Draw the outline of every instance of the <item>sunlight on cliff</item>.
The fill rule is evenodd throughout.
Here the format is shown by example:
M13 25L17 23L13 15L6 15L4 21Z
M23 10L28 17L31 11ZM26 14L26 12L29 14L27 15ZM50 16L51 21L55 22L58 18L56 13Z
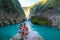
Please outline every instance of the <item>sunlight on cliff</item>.
M29 19L30 15L30 9L33 5L30 7L28 7L24 10L26 18ZM44 4L48 1L46 0L43 0L41 1L43 5ZM37 4L38 4L38 3L37 2Z
M45 4L47 1L48 0L42 0L42 4Z
M27 8L24 10L26 18L29 19L30 12L30 8Z

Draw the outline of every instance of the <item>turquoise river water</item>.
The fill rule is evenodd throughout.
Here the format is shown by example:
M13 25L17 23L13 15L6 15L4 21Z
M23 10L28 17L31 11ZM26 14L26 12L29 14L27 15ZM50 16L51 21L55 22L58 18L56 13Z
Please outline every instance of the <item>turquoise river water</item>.
M60 29L54 28L53 28L50 26L43 26L31 23L30 21L25 21L25 22L27 25L30 31L33 30L38 32L44 39L45 40L60 40ZM9 25L1 27L0 28L0 40L8 40L18 33L19 28L19 24L15 24L13 25Z

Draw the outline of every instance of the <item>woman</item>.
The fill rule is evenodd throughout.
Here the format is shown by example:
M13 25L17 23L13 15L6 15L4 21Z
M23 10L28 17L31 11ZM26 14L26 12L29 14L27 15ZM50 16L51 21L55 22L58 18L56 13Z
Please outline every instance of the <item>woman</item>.
M24 25L21 25L20 30L19 34L20 33L25 39L28 33L29 33L28 28L27 29L25 22Z
M19 30L19 34L21 34L24 38L24 31L25 33L24 28L24 27L21 23L21 26Z
M25 30L24 35L25 39L26 37L27 36L29 32L28 27L27 28L25 22L24 24L24 32Z
M24 31L25 29L25 36L28 35L29 31L27 27L25 27Z
M19 30L19 34L21 34L21 39L19 40L24 40L24 29L20 28Z

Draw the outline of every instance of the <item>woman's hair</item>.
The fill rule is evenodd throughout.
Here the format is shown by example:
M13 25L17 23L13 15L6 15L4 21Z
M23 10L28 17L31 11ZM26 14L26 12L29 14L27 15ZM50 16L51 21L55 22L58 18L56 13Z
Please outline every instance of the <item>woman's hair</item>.
M21 30L21 27L20 28Z

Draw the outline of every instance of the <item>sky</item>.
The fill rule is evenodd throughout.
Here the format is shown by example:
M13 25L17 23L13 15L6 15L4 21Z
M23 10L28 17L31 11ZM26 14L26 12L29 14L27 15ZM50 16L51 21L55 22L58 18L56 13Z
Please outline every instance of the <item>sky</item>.
M24 7L30 6L36 3L36 2L43 1L41 0L18 0L23 8Z

